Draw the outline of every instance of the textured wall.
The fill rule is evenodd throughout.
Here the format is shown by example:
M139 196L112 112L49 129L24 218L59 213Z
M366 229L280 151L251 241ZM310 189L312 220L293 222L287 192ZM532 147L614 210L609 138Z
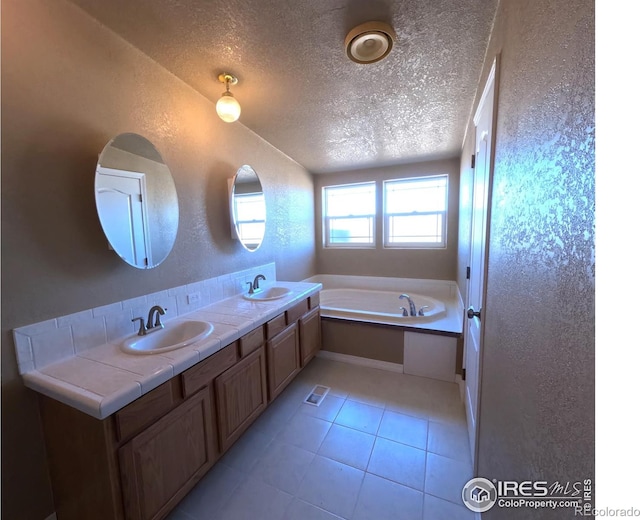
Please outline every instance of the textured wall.
M594 476L595 399L594 332L595 306L594 275L594 99L595 95L594 32L594 2L575 0L565 2L516 0L500 3L481 85L496 54L501 51L494 182L492 195L486 304L483 310L485 330L481 397L478 470L480 476L502 479L580 481ZM482 517L489 519L568 518L574 512L560 511L508 510L495 507ZM468 150L462 157L463 166L468 159Z
M322 208L322 187L327 186L359 182L377 181L377 191L381 193L383 180L428 175L449 174L449 208L447 247L443 249L422 250L418 249L386 249L382 247L382 208L378 207L378 217L376 221L377 248L373 249L353 249L323 248L321 210L316 213L316 232L317 272L323 274L357 275L450 280L456 280L456 262L458 235L458 189L460 172L458 159L449 159L404 165L400 165L343 172L336 174L315 175L315 203L317 208Z
M314 255L313 183L308 172L240 124L227 125L217 118L213 104L74 6L62 0L2 0L2 511L2 517L41 520L53 511L34 394L23 387L17 374L11 328L273 261L280 279L299 280L315 274ZM156 269L141 271L124 264L107 246L96 214L93 191L94 172L99 153L110 138L122 132L136 132L153 141L174 176L180 207L180 219L176 244L166 261ZM266 192L268 211L267 231L262 248L251 254L230 238L226 182L242 164L251 164L259 174Z

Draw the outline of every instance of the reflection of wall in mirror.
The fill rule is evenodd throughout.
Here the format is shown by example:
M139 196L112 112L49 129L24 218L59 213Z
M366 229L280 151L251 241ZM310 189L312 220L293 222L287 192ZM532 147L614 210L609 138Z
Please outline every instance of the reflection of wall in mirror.
M164 164L111 146L104 151L100 159L100 166L118 169L141 171L147 174L147 208L149 220L148 240L152 247L154 261L150 263L150 267L165 258L170 252L174 242L177 225L178 213L175 209L176 200L175 187L169 168Z
M112 248L129 264L139 267L144 267L153 263L149 239L146 200L146 182L144 173L121 170L98 166L96 178L96 202L103 229Z

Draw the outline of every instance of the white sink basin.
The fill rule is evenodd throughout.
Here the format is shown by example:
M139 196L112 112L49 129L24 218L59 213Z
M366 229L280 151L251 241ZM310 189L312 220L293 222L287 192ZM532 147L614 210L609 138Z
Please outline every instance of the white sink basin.
M243 294L244 298L254 301L263 301L274 300L279 299L291 294L292 290L285 287L275 286L270 286L263 289L259 289L252 294Z
M150 332L146 335L142 336L136 335L129 338L123 342L122 348L125 352L133 354L156 354L173 350L187 346L203 339L210 335L215 327L209 322L194 320L178 321L167 324L164 328Z

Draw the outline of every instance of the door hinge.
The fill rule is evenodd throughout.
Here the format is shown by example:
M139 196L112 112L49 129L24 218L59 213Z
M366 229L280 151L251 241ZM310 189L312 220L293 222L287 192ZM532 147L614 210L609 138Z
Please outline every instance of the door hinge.
M148 258L145 257L144 260L144 265L147 266L149 265Z
M464 368L463 367L461 376L463 381L466 380L466 368Z
M474 169L475 167L475 154L472 154L471 157L471 168Z
M139 194L138 197L139 200L137 201L142 202L143 200L142 194Z
M471 271L470 270L470 266L467 266L466 269L466 279L469 280L470 278Z

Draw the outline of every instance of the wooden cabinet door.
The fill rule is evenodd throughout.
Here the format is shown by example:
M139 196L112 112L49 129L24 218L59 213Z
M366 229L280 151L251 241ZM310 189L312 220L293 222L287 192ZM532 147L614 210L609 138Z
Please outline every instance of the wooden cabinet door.
M298 338L298 323L294 322L278 334L268 341L267 345L269 384L269 397L272 400L282 391L297 374L300 369Z
M267 395L265 353L263 346L247 356L234 366L216 378L214 383L216 396L220 447L223 452L229 448L267 406Z
M179 406L121 447L119 451L121 480L125 514L128 520L162 519L187 493L195 484L213 465L218 454L214 442L214 426L210 387L205 387Z
M301 366L304 367L314 356L321 349L321 320L319 307L308 313L300 319L299 323L300 327L300 350Z

